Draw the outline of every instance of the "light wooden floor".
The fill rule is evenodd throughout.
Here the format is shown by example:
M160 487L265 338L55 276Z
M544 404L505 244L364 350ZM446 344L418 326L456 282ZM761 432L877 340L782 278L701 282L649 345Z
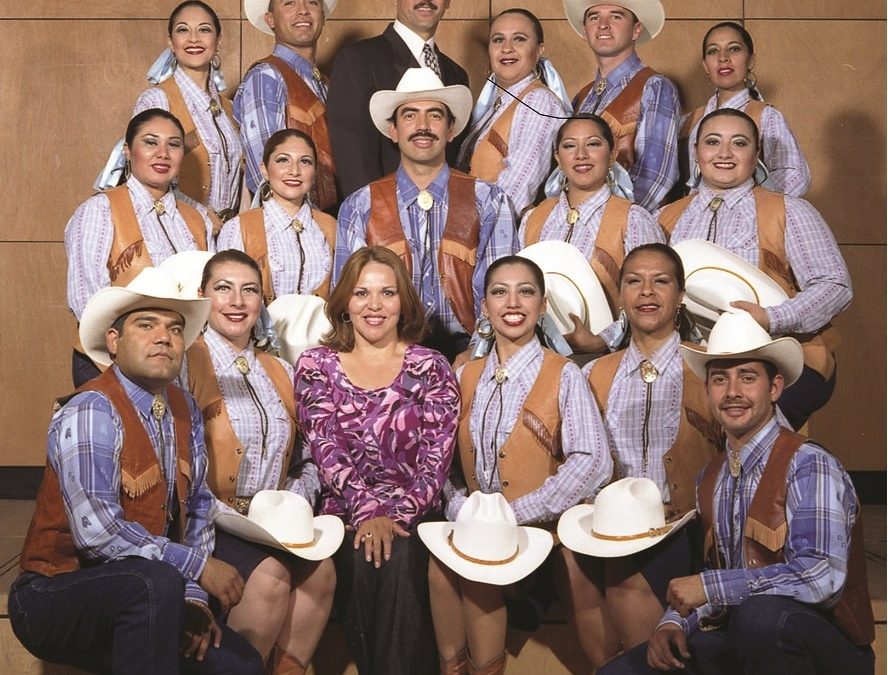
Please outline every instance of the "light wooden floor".
M18 573L18 557L34 506L34 501L0 500L0 672L4 675L73 675L82 671L40 663L22 648L12 633L7 615L7 590ZM551 619L529 638L524 634L510 634L509 644L510 658L508 672L512 675L565 675L571 672L569 655L576 652L576 641L563 620ZM886 508L882 506L864 506L865 541L869 588L876 620L876 635L877 673L886 673L886 656ZM314 668L315 675L356 675L356 669L349 663L346 645L338 624L330 623L316 654Z

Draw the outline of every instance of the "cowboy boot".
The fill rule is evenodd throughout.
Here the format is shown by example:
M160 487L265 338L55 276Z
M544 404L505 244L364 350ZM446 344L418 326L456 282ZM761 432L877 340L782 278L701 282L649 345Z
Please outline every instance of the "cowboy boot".
M440 675L468 675L468 671L467 652L465 648L449 659L445 659L439 656Z
M505 668L507 652L505 650L501 653L481 666L477 666L469 656L468 660L468 675L503 675Z
M274 664L273 675L305 675L308 666L303 664L300 660L284 651L283 649L276 647L274 651Z

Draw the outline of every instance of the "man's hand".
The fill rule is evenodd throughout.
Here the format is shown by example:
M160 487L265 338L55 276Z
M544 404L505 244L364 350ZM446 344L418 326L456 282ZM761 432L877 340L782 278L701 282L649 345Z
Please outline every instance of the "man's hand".
M574 322L574 330L568 333L563 336L575 353L592 354L606 353L609 349L603 339L589 331L577 315L573 314L569 314L570 319Z
M198 661L203 661L210 645L217 648L221 645L222 631L207 607L193 602L186 602L184 628L181 646L181 652L185 658L194 658Z
M357 529L354 542L354 549L359 549L363 544L365 555L365 559L368 563L372 562L376 568L380 567L383 561L389 561L395 536L406 538L411 535L402 526L386 516L380 516L368 520L361 524Z
M693 610L707 602L701 575L693 575L673 579L668 586L666 599L670 606L674 609L685 619Z
M764 330L770 332L770 320L766 309L759 305L746 301L732 301L730 305L735 308L743 310L749 313Z
M215 597L221 602L223 609L227 610L239 602L244 588L244 582L240 575L234 567L223 561L209 557L198 582L202 588Z
M654 669L667 671L685 668L683 661L676 656L676 652L683 660L691 657L688 651L686 637L681 629L673 624L666 624L652 634L648 643L647 660L649 666Z

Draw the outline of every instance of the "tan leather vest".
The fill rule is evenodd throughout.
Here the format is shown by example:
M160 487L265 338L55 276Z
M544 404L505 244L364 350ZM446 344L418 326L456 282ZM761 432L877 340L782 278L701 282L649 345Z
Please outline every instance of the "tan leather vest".
M203 143L181 92L174 78L170 77L158 85L166 95L170 112L181 122L185 133L185 154L178 174L178 186L180 191L205 206L208 204L211 179L211 173L209 153ZM220 93L219 100L223 110L237 130L238 126L234 118L231 101Z
M208 347L203 339L199 339L187 350L188 364L188 387L195 397L203 415L208 458L207 482L214 495L234 508L239 468L243 457L243 446L233 430L214 369ZM256 358L271 380L287 412L290 422L290 433L287 441L278 488L282 488L287 475L297 430L294 389L286 370L275 358L260 350L255 350Z
M624 242L628 225L629 211L633 202L612 195L607 201L597 234L590 265L601 283L607 297L613 317L617 315L621 306L619 290L619 273L624 257ZM525 247L538 242L547 219L558 203L559 197L553 197L540 203L530 214L525 229Z
M270 55L256 63L265 63L277 70L284 81L287 91L288 101L286 114L287 128L296 129L308 134L315 143L317 154L317 168L314 187L311 192L312 202L324 211L338 202L335 181L335 166L329 137L326 108L311 89L293 69L282 59L274 55ZM322 76L322 80L326 83L327 79Z
M477 142L470 161L469 173L482 180L492 183L496 183L498 177L505 167L504 159L509 155L509 142L512 123L520 102L533 91L545 87L539 80L533 80L519 95L517 99L513 99L504 112L483 137Z
M167 505L167 490L163 472L152 443L133 405L113 370L109 369L74 392L97 391L107 396L122 422L123 437L120 455L121 479L119 498L124 520L140 523L153 536L166 536L169 520ZM75 546L65 508L58 477L48 461L38 493L36 511L32 518L20 559L21 569L49 576L80 569L84 563ZM191 466L191 419L185 395L177 387L169 385L166 392L170 412L173 416L177 457L176 487L179 504L178 541L182 541L185 531L188 495L192 479ZM64 405L74 394L57 401L57 406Z
M268 256L267 234L265 229L263 208L258 208L239 214L241 236L245 252L256 261L260 269L261 274L263 298L266 306L275 299ZM334 252L336 237L336 220L331 216L315 209L311 209L312 217L324 236L329 246L332 258ZM320 284L311 294L327 299L330 289L332 267Z
M752 189L756 206L756 221L759 249L759 268L783 288L791 299L800 291L787 258L785 246L786 212L784 195L757 186ZM814 334L792 335L802 344L805 364L827 380L832 376L836 365L834 353L840 341L839 332L829 322ZM659 223L669 239L680 218L696 195L690 195L665 207L660 214Z
M679 517L696 508L695 487L696 478L700 471L715 455L720 447L722 434L720 425L712 419L704 384L695 376L685 362L683 366L681 411L677 436L671 447L661 458L670 492L670 502L665 505L667 521ZM605 418L608 399L613 380L626 351L621 350L602 357L595 361L588 375L588 380L601 415ZM626 477L617 474L616 461L613 481Z
M467 333L472 334L475 326L475 310L472 278L477 259L480 231L480 219L477 209L475 194L475 178L450 168L450 177L448 187L448 216L437 257L440 282L456 316ZM398 206L395 173L370 183L370 214L366 232L366 244L385 246L401 257L410 275L412 271L412 258L400 219Z
M555 474L564 460L561 444L561 419L558 401L558 393L562 370L569 360L544 348L543 362L539 373L525 401L519 416L520 423L516 424L498 453L496 463L504 496L510 502L539 488L547 478ZM460 386L462 403L457 437L460 465L469 493L481 488L475 472L475 452L470 433L470 415L476 388L488 357L468 362L461 373Z
M748 510L743 533L743 556L747 568L758 568L785 562L784 550L788 529L785 510L788 482L788 470L793 456L808 439L781 427ZM856 645L863 646L871 644L875 638L873 613L868 589L862 525L862 515L860 511L852 529L850 555L848 561L846 582L838 603L824 612ZM723 569L724 565L715 546L715 485L725 461L724 452L706 466L699 488L699 498L701 522L704 534L704 558L711 569Z
M600 117L607 122L614 136L614 147L617 151L616 159L628 172L634 164L635 158L634 142L637 130L637 120L640 110L641 99L644 87L648 79L658 73L651 68L646 66L637 72L616 98L600 113ZM576 106L580 106L594 85L594 81L584 86L576 96Z

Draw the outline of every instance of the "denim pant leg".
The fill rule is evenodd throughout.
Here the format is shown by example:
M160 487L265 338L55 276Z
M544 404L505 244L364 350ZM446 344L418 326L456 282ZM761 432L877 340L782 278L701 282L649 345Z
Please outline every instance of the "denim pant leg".
M736 664L736 656L726 630L698 631L692 633L686 641L691 658L684 661L685 667L679 671L672 671L684 675L739 675L740 671ZM597 671L597 675L655 675L663 672L651 668L647 662L648 643L643 643L609 662Z
M853 644L825 615L810 606L782 596L753 596L732 611L729 629L740 659L744 665L744 674L773 675L824 675L840 673L844 675L871 675L874 670L874 655L871 648L862 649Z
M193 658L186 660L182 659L182 672L191 675L262 675L265 671L265 666L260 655L252 645L242 636L221 622L222 636L220 647L216 648L211 645L207 651L203 661L198 662Z
M44 660L72 665L93 671L123 674L178 673L178 656L184 606L184 581L179 572L167 563L135 557L48 577L30 573L23 574L14 583L9 595L10 620L16 636L31 653Z

